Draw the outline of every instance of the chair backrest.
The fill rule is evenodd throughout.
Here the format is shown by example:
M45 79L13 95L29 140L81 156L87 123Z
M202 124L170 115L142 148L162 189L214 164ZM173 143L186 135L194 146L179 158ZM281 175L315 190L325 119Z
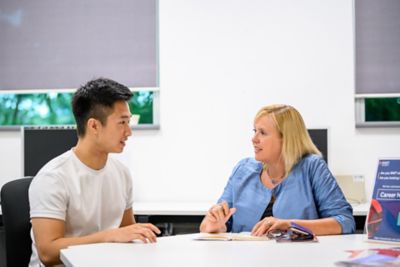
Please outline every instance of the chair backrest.
M30 210L28 192L29 187L33 177L26 177L11 181L3 185L1 189L1 201L3 222L5 233L6 263L10 267L28 266L32 252L31 248L32 242L30 235L31 224L30 221Z

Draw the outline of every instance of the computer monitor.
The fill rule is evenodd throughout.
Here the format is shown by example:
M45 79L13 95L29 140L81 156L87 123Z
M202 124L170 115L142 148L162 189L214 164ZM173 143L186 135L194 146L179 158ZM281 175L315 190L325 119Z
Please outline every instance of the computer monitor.
M314 144L315 144L322 154L325 161L328 165L328 130L326 129L308 129L309 134Z
M37 173L47 162L70 149L76 145L78 139L76 130L72 127L52 127L48 128L40 127L22 127L23 153L23 172L25 176L35 176Z

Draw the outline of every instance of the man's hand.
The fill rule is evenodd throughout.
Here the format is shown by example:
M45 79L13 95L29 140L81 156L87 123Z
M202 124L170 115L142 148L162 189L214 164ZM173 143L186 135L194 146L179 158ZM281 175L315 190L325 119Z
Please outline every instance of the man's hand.
M131 225L115 229L108 230L106 234L106 238L108 242L129 242L135 240L140 240L145 243L149 242L152 243L156 242L156 234L160 234L161 232L157 227L152 224L148 223L136 223Z

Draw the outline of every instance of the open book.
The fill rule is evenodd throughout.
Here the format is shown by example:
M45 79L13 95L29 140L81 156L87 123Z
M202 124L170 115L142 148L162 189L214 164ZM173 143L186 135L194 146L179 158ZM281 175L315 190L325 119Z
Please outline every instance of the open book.
M262 236L260 237L256 236L252 236L250 232L242 232L240 233L220 233L216 234L200 233L199 234L195 236L194 240L207 241L263 241L272 240L272 239L266 236Z

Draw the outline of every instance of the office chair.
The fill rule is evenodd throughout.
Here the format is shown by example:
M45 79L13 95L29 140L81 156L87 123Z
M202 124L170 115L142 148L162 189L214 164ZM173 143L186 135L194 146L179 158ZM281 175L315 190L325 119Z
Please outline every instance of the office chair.
M6 262L8 267L28 266L32 252L31 248L32 242L30 235L31 224L30 221L30 210L28 192L29 187L33 177L26 177L11 181L3 185L1 189L1 200L3 223L5 234Z

